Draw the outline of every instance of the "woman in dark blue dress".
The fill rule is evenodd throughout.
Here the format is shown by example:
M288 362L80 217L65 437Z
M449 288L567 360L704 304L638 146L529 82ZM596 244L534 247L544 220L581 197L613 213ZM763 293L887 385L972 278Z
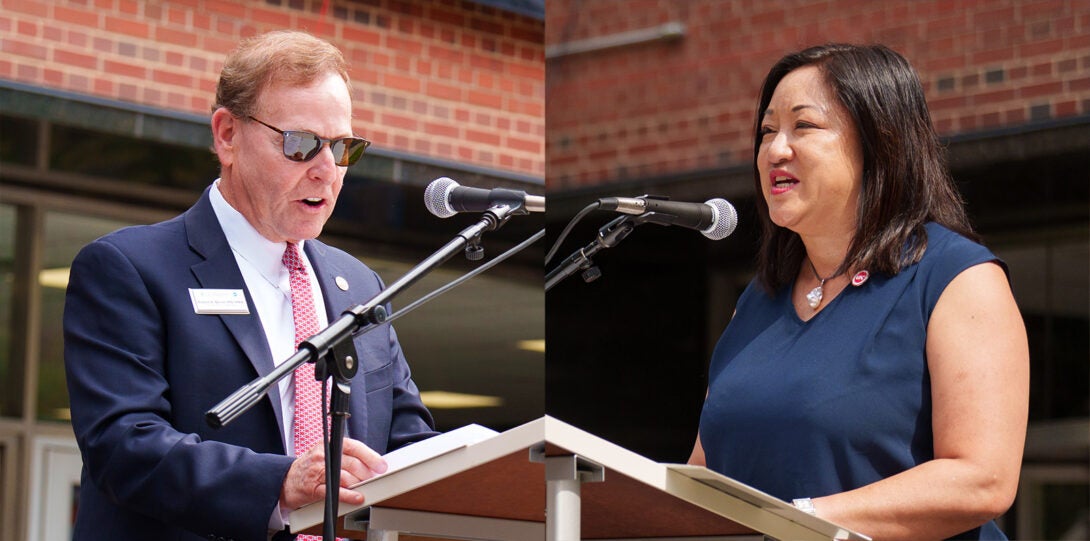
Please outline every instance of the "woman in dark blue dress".
M714 351L709 373L709 387L691 463L704 465L799 506L821 517L877 539L1007 539L992 520L1010 507L1016 491L1028 411L1028 350L1025 331L1002 262L977 242L944 161L918 78L904 57L882 46L824 45L786 56L769 71L760 96L755 137L755 180L763 229L758 275L739 299L735 316Z

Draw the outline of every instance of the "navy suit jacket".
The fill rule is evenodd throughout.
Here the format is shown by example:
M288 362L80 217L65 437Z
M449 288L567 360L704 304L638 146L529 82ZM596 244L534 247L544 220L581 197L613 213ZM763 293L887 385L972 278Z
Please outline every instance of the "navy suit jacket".
M126 228L97 240L82 249L73 262L64 315L65 359L73 426L84 459L75 540L176 540L210 538L263 540L285 476L293 459L285 455L280 426L283 414L276 385L262 401L225 428L214 429L205 424L204 413L236 389L273 369L274 363L259 318L233 254L215 216L207 192L183 215L159 224ZM362 365L352 384L348 435L383 453L434 434L431 416L423 405L394 332L387 324L354 339ZM371 300L383 287L378 276L351 255L313 240L304 245L321 287L331 322L349 307ZM189 297L189 288L244 290L250 315L197 315ZM337 276L348 281L347 292L334 285Z

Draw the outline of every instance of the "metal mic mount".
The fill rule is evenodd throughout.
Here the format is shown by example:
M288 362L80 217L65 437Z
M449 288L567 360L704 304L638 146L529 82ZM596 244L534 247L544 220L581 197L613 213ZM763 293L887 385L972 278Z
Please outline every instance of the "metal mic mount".
M583 270L582 276L585 282L591 282L601 277L601 271L593 262L592 257L603 249L614 247L627 237L641 221L639 217L625 215L615 219L600 228L598 234L594 240L582 249L576 251L546 275L545 291L549 290L556 284L579 270Z

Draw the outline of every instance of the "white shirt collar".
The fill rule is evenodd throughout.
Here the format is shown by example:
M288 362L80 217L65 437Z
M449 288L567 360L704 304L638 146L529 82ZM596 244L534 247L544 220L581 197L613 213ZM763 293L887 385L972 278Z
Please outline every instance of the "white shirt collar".
M220 179L216 179L210 190L210 202L227 240L233 251L247 261L273 284L277 284L281 272L287 272L282 262L283 255L286 248L286 242L273 242L259 233L244 216L229 204L218 189ZM305 241L301 240L298 244L301 255Z

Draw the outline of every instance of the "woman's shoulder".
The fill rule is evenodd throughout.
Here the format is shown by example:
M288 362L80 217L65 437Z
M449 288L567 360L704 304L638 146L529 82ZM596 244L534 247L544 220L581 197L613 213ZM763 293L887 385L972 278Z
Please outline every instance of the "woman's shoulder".
M983 245L960 234L936 222L928 222L925 226L927 237L926 249L921 264L928 260L932 264L939 264L946 262L965 260L982 262L997 259L991 251Z
M925 225L927 236L927 245L923 256L917 266L918 283L926 284L929 296L937 298L949 283L958 275L969 268L984 263L995 262L1006 272L1007 268L1004 262L983 245L937 223L931 222Z

